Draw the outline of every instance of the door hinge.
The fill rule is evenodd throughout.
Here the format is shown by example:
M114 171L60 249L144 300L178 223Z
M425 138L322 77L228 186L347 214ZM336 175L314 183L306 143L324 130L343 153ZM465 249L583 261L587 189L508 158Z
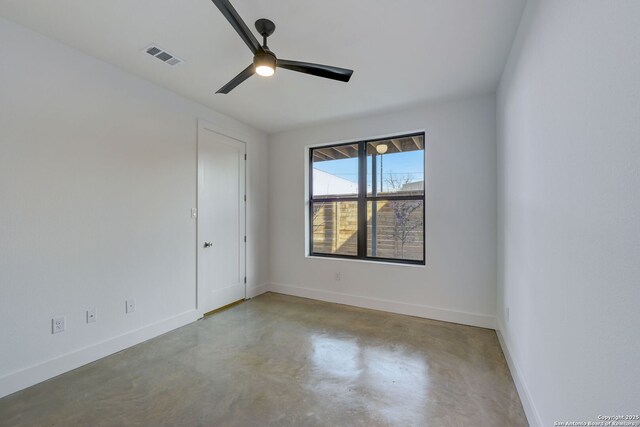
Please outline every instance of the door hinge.
M245 285L247 283L247 279L245 275L244 280Z
M244 241L246 244L247 239L246 235L245 237L244 235Z
M244 159L246 162L247 158L247 154L244 154Z
M245 193L244 198L245 203L247 201L247 197Z

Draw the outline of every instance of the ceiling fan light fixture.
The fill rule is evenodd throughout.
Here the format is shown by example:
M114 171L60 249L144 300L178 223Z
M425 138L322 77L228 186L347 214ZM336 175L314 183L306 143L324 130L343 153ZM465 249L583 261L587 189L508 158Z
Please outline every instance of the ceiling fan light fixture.
M276 62L276 58L273 54L267 53L259 53L254 56L254 64L256 73L261 76L265 77L269 77L275 75Z
M261 76L265 77L269 77L273 75L274 75L275 71L274 69L268 66L260 66L256 67L256 73Z

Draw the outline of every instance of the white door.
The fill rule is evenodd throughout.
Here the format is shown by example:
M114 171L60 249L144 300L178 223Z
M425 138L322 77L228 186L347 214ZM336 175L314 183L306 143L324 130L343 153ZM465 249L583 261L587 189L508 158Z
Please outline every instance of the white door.
M245 298L245 143L212 131L201 122L198 133L198 309L203 314Z

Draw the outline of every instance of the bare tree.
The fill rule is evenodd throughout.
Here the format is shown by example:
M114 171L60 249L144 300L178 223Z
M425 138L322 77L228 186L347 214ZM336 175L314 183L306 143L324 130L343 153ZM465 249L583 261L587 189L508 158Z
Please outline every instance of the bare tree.
M418 215L413 214L421 208L421 201L417 200L391 200L389 204L394 214L394 222L393 237L396 242L400 242L400 256L404 259L405 244L415 240L415 234L413 231L423 226L423 217ZM388 186L389 192L398 193L410 183L413 182L411 175L406 175L402 178L395 177L392 172L385 180ZM396 256L398 255L396 248Z

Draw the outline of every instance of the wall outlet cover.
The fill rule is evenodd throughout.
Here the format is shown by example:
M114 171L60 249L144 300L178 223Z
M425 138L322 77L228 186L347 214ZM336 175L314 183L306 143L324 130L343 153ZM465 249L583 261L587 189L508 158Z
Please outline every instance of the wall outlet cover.
M57 316L52 319L52 333L54 334L64 332L66 328L66 320L64 316Z
M95 307L93 308L91 308L86 311L86 321L87 323L91 323L96 322L97 318L97 311Z
M134 299L128 299L130 300L126 300L126 312L127 314L135 312L136 308L136 300Z

